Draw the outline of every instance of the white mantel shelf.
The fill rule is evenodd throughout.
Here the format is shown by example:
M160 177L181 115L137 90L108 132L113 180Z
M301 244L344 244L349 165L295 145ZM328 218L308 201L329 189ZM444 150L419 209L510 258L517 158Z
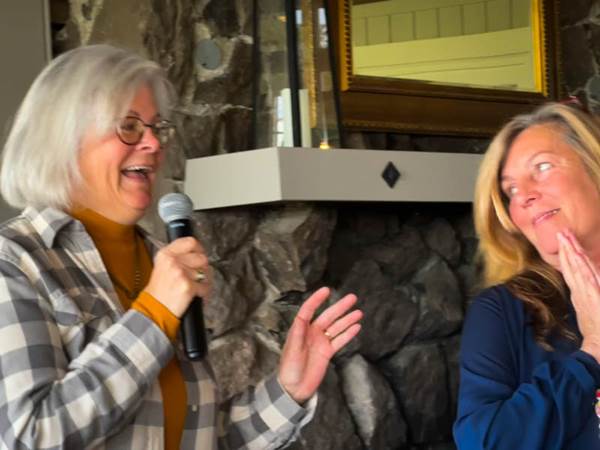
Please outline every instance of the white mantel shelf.
M292 201L423 202L471 202L477 170L481 160L481 155L453 153L343 149L324 150L304 148L267 148L193 159L187 161L184 189L193 201L195 210L255 204ZM394 164L401 175L394 187L390 188L381 175L390 161Z

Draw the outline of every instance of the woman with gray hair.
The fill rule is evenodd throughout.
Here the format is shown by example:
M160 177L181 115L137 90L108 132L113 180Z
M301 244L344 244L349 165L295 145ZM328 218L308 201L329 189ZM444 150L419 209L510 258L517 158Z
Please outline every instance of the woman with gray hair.
M180 319L195 297L209 298L212 284L211 269L201 244L191 236L162 245L136 225L152 202L153 187L174 129L168 118L174 99L173 89L158 65L130 52L103 44L70 50L52 61L35 80L19 109L4 148L0 180L1 195L14 207L25 208L21 214L0 227L0 448L19 449L103 448L114 449L278 448L290 443L315 411L316 393L332 356L359 332L362 313L352 309L357 297L348 294L313 320L313 316L329 295L327 287L317 290L300 308L288 334L277 372L246 393L221 403L208 359L193 362L184 357L179 341Z
M552 102L531 113L513 118L494 138L482 162L476 185L474 216L487 287L470 305L463 330L460 358L460 380L458 414L453 431L459 449L554 449L587 450L600 448L600 403L595 405L600 386L600 128L596 118L572 106Z

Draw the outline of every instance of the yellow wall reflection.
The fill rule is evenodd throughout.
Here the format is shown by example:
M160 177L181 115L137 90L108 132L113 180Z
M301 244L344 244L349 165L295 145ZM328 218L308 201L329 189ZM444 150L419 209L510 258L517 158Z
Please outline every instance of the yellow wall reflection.
M532 0L391 0L383 1L353 0L351 12L354 74L382 77L425 80L438 83L534 92L540 91L536 84L534 42L531 19Z

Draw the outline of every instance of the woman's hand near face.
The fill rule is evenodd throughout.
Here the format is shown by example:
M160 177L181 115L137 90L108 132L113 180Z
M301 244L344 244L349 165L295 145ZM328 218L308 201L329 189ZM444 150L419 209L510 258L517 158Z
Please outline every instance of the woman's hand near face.
M212 272L208 263L208 259L200 243L194 237L184 237L175 240L158 251L154 259L154 265L146 291L170 310L173 314L179 318L184 314L193 298L197 296L205 299L210 295L212 287ZM199 270L204 273L205 279L197 282L197 275Z
M562 274L571 292L571 300L575 309L579 328L583 338L581 349L590 354L600 363L600 273L583 249L571 231L565 231L557 234L559 245L559 257Z
M329 362L335 353L346 345L360 330L359 321L363 315L360 310L348 311L353 307L357 300L356 296L352 294L347 295L328 308L313 321L311 321L316 311L328 297L330 293L329 288L321 288L311 295L303 304L299 310L289 331L284 347L279 367L278 378L283 387L297 403L302 404L316 392L325 375Z

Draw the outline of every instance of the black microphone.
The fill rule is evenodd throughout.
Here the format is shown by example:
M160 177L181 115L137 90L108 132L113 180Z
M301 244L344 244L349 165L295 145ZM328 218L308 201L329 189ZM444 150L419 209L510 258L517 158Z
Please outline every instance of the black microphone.
M193 204L189 197L181 193L170 193L163 196L160 200L158 206L158 214L165 223L169 243L181 237L193 236L192 224L190 219L193 209ZM188 308L181 318L181 331L184 349L186 356L191 360L200 360L207 354L207 343L202 306L202 299L196 296L190 304Z

